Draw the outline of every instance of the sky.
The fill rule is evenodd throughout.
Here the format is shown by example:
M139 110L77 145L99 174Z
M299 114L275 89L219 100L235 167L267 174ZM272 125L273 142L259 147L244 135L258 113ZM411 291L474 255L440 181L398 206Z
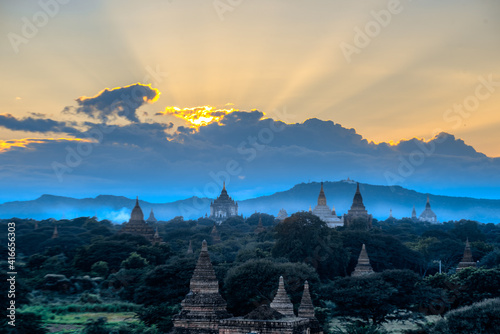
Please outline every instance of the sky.
M31 199L45 193L81 197L108 193L132 197L138 194L151 201L165 201L197 195L214 196L223 174L232 183L233 197L242 199L286 189L300 182L350 178L378 184L399 184L412 189L446 195L500 198L500 62L500 4L497 0L387 1L356 2L341 0L286 0L98 1L42 0L38 1L0 1L0 145L1 181L8 192L0 193L0 201Z

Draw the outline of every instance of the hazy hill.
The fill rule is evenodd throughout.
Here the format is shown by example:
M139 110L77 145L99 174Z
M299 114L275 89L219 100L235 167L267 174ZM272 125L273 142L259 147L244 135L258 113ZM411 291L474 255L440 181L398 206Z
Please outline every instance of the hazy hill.
M96 216L101 219L105 218L119 223L128 220L131 210L135 204L135 199L131 199L120 196L102 195L92 198L77 199L67 197L44 195L37 199L29 201L17 201L0 204L0 218L7 218L15 217L40 219L51 218L71 218L81 216ZM389 215L389 210L393 209L393 216L397 218L409 217L414 204L418 215L424 210L427 194L417 192L397 186L393 187L377 185L361 184L360 186L366 209L378 219L386 219ZM281 208L286 209L289 214L297 211L306 210L316 205L320 184L316 182L299 184L286 191L278 192L271 195L246 200L238 201L240 213L246 216L256 212L264 212L276 215ZM432 208L436 213L440 221L467 219L471 219L486 223L491 222L500 223L500 200L479 199L460 197L438 196L440 195L429 195ZM154 210L156 218L160 220L168 220L176 216L182 215L186 218L197 218L208 213L210 200L194 197L186 199L167 203L151 203L139 200L146 219L149 215L150 209ZM324 187L328 205L334 205L338 215L345 214L350 207L356 187L356 183L344 181L325 182Z

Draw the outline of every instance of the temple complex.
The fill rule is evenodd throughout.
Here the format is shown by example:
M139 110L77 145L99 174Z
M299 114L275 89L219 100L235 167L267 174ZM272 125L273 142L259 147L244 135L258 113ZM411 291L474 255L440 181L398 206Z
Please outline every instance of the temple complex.
M157 220L154 215L153 209L151 209L150 214L147 220L145 221L149 224L153 225L157 223Z
M367 275L374 273L374 272L370 264L369 258L366 249L365 244L363 244L362 247L358 260L357 264L354 270L351 274L352 277Z
M463 257L461 261L460 261L456 270L457 272L465 268L472 267L476 267L476 262L474 262L471 251L469 242L467 237L467 239L465 244L465 248Z
M348 213L344 215L344 225L350 227L361 223L365 225L366 229L371 229L372 225L372 221L373 217L367 211L363 203L363 200L360 191L359 187L359 183L357 183L357 188L354 196L352 205Z
M161 237L154 231L152 227L145 222L144 217L142 210L139 205L138 198L137 196L135 206L132 211L130 221L124 224L119 233L126 233L138 235L142 236L152 243L158 243L162 242Z
M230 217L238 215L238 205L228 194L225 187L225 181L223 184L223 188L219 197L213 201L210 205L210 219L214 220L220 224L226 219Z
M277 333L292 334L323 334L322 330L314 314L314 309L310 295L308 283L305 282L303 294L298 317L293 313L293 306L285 290L283 277L280 277L278 289L275 297L270 305L261 305L247 315L240 317L233 317L226 311L226 303L220 294L218 289L219 285L208 253L207 242L203 241L199 258L190 283L190 291L181 304L181 312L173 317L174 329L174 334L246 334L250 333L273 334Z
M438 223L437 217L435 213L432 210L430 204L429 196L427 196L427 200L425 209L420 215L418 219L419 221L423 221L433 223Z
M316 206L311 213L319 217L322 221L326 222L329 227L333 227L342 226L343 222L336 216L335 209L332 204L332 211L327 204L326 198L323 187L323 182L321 182L321 187Z

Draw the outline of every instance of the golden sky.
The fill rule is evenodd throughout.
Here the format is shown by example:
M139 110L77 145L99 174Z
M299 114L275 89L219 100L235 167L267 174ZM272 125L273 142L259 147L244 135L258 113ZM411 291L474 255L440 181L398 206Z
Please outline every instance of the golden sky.
M37 2L3 2L0 6L1 35L0 60L0 113L23 117L36 113L55 120L68 120L76 116L60 113L67 106L73 106L80 96L93 96L105 88L122 87L138 82L150 84L161 92L158 102L141 108L151 120L184 124L174 115L154 115L165 112L167 107L188 108L211 105L219 108L245 110L259 109L268 116L291 123L314 117L335 122L354 129L366 139L377 142L386 142L415 137L430 139L440 130L452 133L488 156L500 157L500 143L500 3L495 0L471 1L460 0L384 1L357 2L341 0L254 0L232 1L225 0L117 1L54 1L46 23L39 12L48 12ZM54 134L30 134L1 129L0 140L54 137ZM26 37L26 21L41 24ZM12 34L24 37L24 42L13 47ZM346 44L357 49L349 57L345 56ZM372 35L360 43L359 31ZM459 111L453 106L467 104L466 110Z

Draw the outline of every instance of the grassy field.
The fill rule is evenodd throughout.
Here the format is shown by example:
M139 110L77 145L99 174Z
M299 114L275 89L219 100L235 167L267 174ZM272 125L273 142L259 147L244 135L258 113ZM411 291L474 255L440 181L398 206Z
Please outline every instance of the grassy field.
M107 318L107 323L110 327L117 326L124 323L138 323L134 310L138 308L136 304L123 303L118 304L68 304L56 305L52 304L46 305L37 305L24 307L20 312L31 312L41 316L43 322L50 333L79 333L86 323L90 320L95 320L101 318Z

